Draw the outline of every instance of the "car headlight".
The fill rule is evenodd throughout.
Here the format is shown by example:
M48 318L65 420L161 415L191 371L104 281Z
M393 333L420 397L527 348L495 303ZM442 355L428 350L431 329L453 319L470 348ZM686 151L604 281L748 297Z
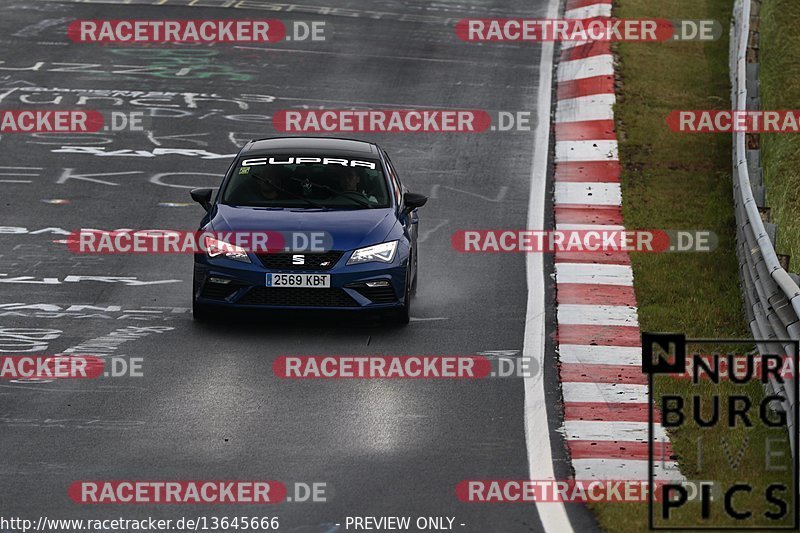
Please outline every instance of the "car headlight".
M252 263L244 248L207 236L205 236L205 244L206 254L211 258L215 258L219 256L223 256L230 259L246 263Z
M393 261L396 252L398 241L395 240L355 250L348 261L347 265L357 264L369 262L384 262L389 263Z

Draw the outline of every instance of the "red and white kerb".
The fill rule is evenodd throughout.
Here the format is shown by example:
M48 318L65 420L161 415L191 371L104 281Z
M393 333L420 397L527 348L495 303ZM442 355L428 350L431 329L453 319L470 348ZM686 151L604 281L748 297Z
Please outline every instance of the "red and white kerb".
M641 368L640 334L630 261L627 251L612 251L605 253L569 252L555 254L558 334L564 407L564 429L572 459L576 479L648 479L647 383ZM609 42L562 42L557 79L557 106L555 124L555 223L558 230L611 230L624 228L621 209L620 168L613 113L615 100L613 56ZM610 17L613 0L568 0L565 18ZM669 460L671 451L664 428L657 424L654 429L665 445L657 447L655 479L682 478L674 461Z

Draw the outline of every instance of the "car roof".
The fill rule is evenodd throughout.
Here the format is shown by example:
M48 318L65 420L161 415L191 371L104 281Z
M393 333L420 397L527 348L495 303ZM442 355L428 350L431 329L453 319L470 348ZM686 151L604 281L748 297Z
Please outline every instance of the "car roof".
M279 137L254 140L244 146L241 153L243 155L279 154L284 155L301 154L305 155L309 154L329 156L340 156L353 158L364 157L377 158L380 150L375 144L358 140L321 137Z

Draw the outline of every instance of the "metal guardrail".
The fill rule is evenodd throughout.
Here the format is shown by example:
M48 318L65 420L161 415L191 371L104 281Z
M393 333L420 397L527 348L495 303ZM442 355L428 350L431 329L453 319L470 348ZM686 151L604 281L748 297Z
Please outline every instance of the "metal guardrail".
M759 149L749 149L746 132L735 132L733 140L733 186L737 233L737 251L745 310L751 330L755 339L800 339L800 288L793 277L782 266L774 246L776 226L761 216L767 213ZM759 109L757 48L758 34L750 30L759 6L755 0L736 0L731 31L730 64L733 110L752 110ZM784 394L785 399L780 406L788 414L789 432L792 454L796 454L796 443L794 439L794 386L790 379L782 385L774 382L767 384L768 393ZM758 343L757 349L762 354L786 354L792 357L794 349L792 345L784 345L779 342Z

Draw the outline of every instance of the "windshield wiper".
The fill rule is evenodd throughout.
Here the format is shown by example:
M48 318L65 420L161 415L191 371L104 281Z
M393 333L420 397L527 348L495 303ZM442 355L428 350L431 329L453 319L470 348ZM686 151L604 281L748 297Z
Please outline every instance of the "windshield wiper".
M329 192L337 197L347 198L364 207L371 208L375 207L367 200L351 196L347 193L352 193L361 194L356 191L341 191L326 185L309 182L309 185ZM306 184L305 180L293 177L292 180L302 184Z
M328 208L309 199L303 196L290 191L281 187L277 186L263 177L253 174L252 177L268 185L278 191L285 194L290 196L290 197L302 200L316 208L321 209L328 209Z

